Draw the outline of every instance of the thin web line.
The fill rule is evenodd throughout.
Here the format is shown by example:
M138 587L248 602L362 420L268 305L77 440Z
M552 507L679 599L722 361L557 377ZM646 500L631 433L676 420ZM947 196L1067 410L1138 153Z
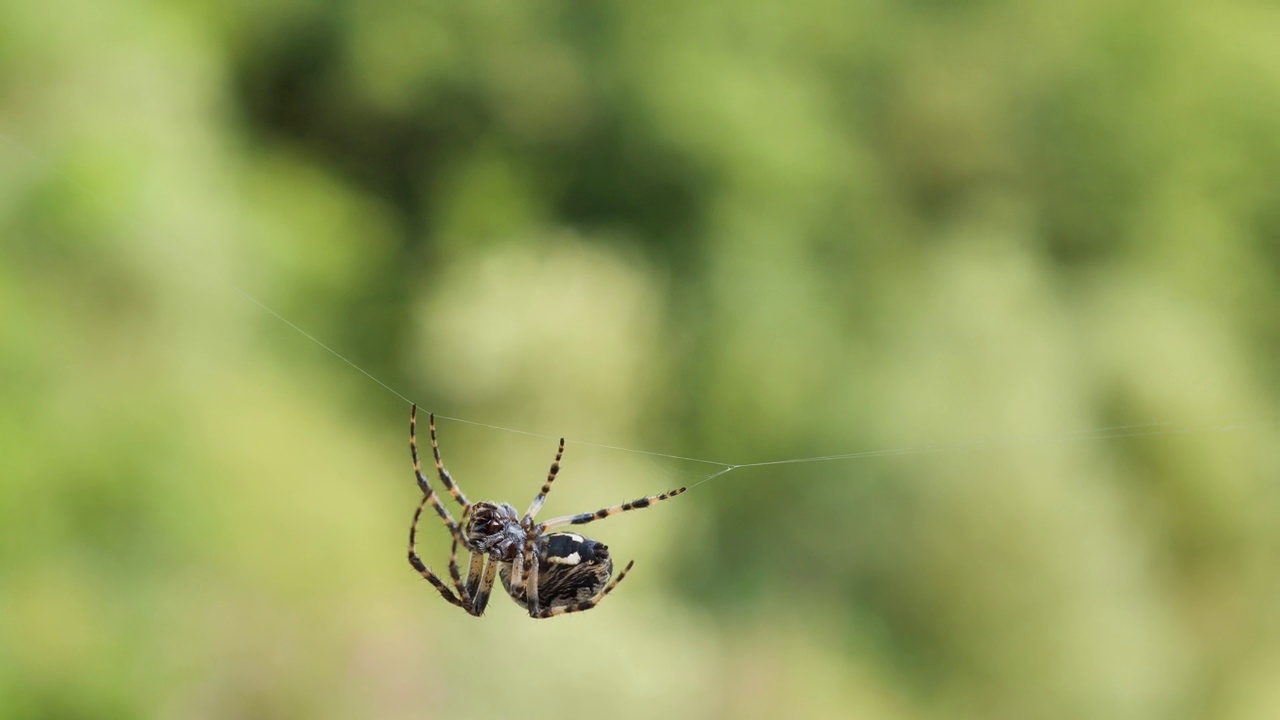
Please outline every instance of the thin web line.
M691 462L722 466L727 466L730 464L706 459L675 455L653 451L630 448L587 441L566 439L566 444L573 444L592 447ZM559 440L557 436L490 424L462 418L436 414L436 418L511 433L553 440Z
M741 469L872 458L876 457L920 455L1006 447L1023 447L1040 443L1058 444L1075 439L1081 441L1095 440L1099 441L1135 437L1168 436L1212 432L1229 432L1246 428L1275 424L1277 417L1233 421L1225 424L1193 426L1174 422L1163 422L1114 426L1032 437L998 437L986 440L885 449L727 465L720 471L704 477L688 486L689 491L720 476Z
M215 285L220 285L231 290L364 376L406 404L411 405L417 404L408 397L279 312L251 293L230 281L215 277L207 271L197 266L187 268ZM730 464L701 458L697 458L581 440L566 440L566 443L676 460L726 467ZM553 440L559 440L557 436L487 423L436 413L438 419L516 434ZM50 167L48 161L7 135L0 133L0 138L29 158L46 168ZM66 173L54 168L53 173L76 188L86 197L97 199L97 195L83 184ZM111 211L120 219L129 224L134 220L118 208ZM187 265L171 255L170 259L183 265Z
M1274 423L1276 417L1232 422L1228 424L1206 425L1172 421L1123 425L1036 435L999 436L987 439L934 445L924 445L735 464L705 459L580 440L566 440L573 444L654 457L717 466L721 469L688 485L689 490L740 469L852 460L879 457L919 455L1009 446L1024 446L1038 442L1061 443L1072 439L1087 440L1103 440L1129 437L1174 435L1216 431L1221 432ZM215 285L223 285L338 359L405 403L411 405L416 404L406 396L274 309L252 294L231 282L216 277L197 267L187 267ZM556 436L451 416L436 414L439 419L505 432L554 440ZM46 160L5 134L0 133L0 138L33 160L47 167ZM92 199L96 194L65 172L54 169L54 173ZM128 223L133 222L124 211L113 208L117 216Z
M359 372L406 403L412 405L412 401L389 385L367 371L351 360L280 314L252 295L235 285L228 283L228 286L269 314Z

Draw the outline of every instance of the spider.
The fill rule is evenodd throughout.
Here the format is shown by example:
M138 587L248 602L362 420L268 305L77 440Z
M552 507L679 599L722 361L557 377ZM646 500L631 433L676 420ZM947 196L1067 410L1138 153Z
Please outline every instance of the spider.
M456 522L422 473L418 457L416 437L416 404L412 405L410 424L410 448L415 476L423 497L416 509L409 532L408 559L411 566L436 589L445 600L479 618L487 607L496 574L510 597L534 618L545 618L592 609L617 587L634 565L632 560L612 581L612 560L607 545L573 532L545 532L559 526L585 524L631 510L644 508L685 492L685 487L591 512L554 518L541 523L533 522L555 481L566 444L562 437L545 482L522 517L509 503L469 502L441 461L433 414L429 418L431 445L438 477L448 492L462 506L461 523ZM425 505L431 504L453 537L448 566L452 589L424 564L416 552L416 530ZM460 544L471 556L466 582L462 580L456 554Z

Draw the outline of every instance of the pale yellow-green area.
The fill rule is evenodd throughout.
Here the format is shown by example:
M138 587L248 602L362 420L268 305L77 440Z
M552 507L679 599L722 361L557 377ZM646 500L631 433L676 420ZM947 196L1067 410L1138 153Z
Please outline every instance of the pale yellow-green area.
M1280 716L1280 13L1263 2L652 2L648 3L0 1L0 718L859 718L897 720L1248 720ZM526 504L545 477L559 435L571 441L545 517L583 511L699 481L722 466L911 447L908 453L736 469L666 504L588 528L636 570L597 611L535 622L499 593L479 621L444 603L404 560L408 520L419 498L406 452L408 405L398 393L452 419L439 422L445 460L470 497ZM429 513L421 534L426 562L444 571L448 536ZM277 313L391 387L389 391L273 315Z

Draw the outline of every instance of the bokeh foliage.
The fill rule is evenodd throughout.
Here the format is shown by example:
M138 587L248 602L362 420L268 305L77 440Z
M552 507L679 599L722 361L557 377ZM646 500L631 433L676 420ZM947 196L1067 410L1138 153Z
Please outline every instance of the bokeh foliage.
M1112 2L349 2L0 2L0 718L554 717L1204 718L1280 716L1280 413L1280 17L1266 3ZM499 597L481 622L444 605L402 560L406 524L416 499L404 445L406 407L398 392L446 415L550 435L734 464L907 447L938 450L740 469L672 503L592 528L637 570L599 611L535 624ZM717 466L572 443L549 514L588 509L707 477ZM554 441L451 421L440 423L446 459L470 495L523 502L544 475ZM277 312L390 386L391 393L272 316ZM444 535L429 527L427 559L443 568ZM1079 430L1142 425L1105 440Z

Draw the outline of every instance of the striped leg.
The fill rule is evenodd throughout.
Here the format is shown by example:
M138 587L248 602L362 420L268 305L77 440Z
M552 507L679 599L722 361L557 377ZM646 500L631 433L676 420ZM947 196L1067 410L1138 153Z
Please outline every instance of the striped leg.
M531 616L535 616L539 611L538 585L539 577L537 562L534 556L533 547L534 533L528 531L520 560L512 565L511 584L513 588L522 590ZM565 447L565 439L561 438L546 480L524 515L523 524L527 527L540 510L558 474Z
M472 552L471 557L470 566L468 572L466 586L468 596L472 599L473 604L478 595L480 585L481 585L483 573L485 569L484 562L486 555L482 553Z
M634 565L634 561L630 561L627 565L599 594L588 600L570 605L555 606L535 613L531 612L531 617L542 619L564 614L590 610L596 606L623 580Z
M429 416L429 431L434 460L438 475L445 488L460 505L465 509L470 507L470 503L460 489L452 479L451 475L443 465L439 451L433 412ZM412 436L412 426L416 413L416 405L414 405L411 415L411 438Z
M430 582L445 600L456 606L468 609L468 603L456 596L442 580L426 566L416 553L416 530L423 509L429 499L425 495L418 505L414 514L409 533L408 552L408 560L412 567L419 572L421 576Z
M540 610L538 592L539 573L537 560L534 558L532 534L526 537L523 554L523 564L525 569L524 588L527 604L530 615L536 617Z
M471 588L463 583L457 561L458 544L463 541L462 531L422 474L416 444L416 404L411 408L410 439L411 456L416 479L423 496L415 512L410 530L409 553L410 564L425 578L452 603L472 612L473 605ZM456 597L425 564L416 553L416 530L424 506L429 502L453 537L448 566L450 578L457 593ZM462 519L464 523L471 508L449 477L446 486L463 507ZM432 442L439 468L439 458L435 440L434 425L432 421Z
M560 468L560 462L564 452L565 446L565 441L562 437L559 442L559 446L548 475L547 479L534 499L525 515L525 520L531 520L540 510L555 480Z
M487 558L487 564L485 568L476 593L475 592L473 606L470 611L472 615L479 617L485 612L497 574L500 563L491 558ZM482 561L486 559L485 555L480 555Z
M603 508L594 512L581 513L576 515L558 517L543 523L539 526L541 530L571 524L575 525L588 523L631 510L645 508L653 504L679 495L686 491L686 487L681 487L658 495L641 498L633 501L610 507Z
M455 562L456 552L459 545L459 540L456 536L452 541L450 558L451 564L451 574L455 582L459 587L459 594L470 607L473 603L482 578L484 554L471 551L468 571L465 585L461 584L459 570ZM464 510L461 520L461 526L465 527L472 509L469 507Z
M470 608L472 605L472 596L468 587L463 583L457 561L457 552L459 544L457 537L452 540L448 566L451 579L465 607ZM476 553L472 553L473 559Z
M410 438L410 446L414 472L417 482L426 502L430 503L454 538L465 544L465 539L459 526L454 520L445 506L439 501L438 497L422 473L416 445L416 403L411 409ZM446 484L452 494L464 505L464 516L470 506L456 489L451 479L447 479ZM432 427L432 449L436 451L437 465L439 467L439 457L434 434L434 427ZM441 466L442 478L448 478L447 474Z

